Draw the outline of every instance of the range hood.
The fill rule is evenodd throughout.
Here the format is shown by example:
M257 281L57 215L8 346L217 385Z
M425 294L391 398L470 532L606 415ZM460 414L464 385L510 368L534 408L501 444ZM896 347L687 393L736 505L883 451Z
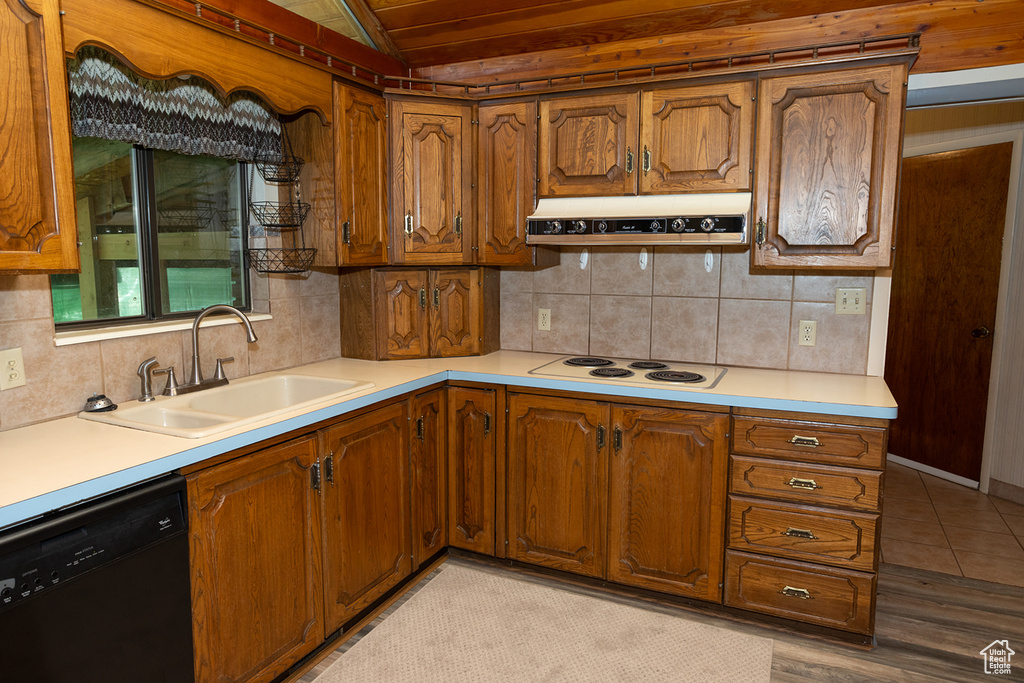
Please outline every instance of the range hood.
M534 212L527 220L527 244L636 244L745 244L748 240L748 227L752 193L692 194L540 199Z

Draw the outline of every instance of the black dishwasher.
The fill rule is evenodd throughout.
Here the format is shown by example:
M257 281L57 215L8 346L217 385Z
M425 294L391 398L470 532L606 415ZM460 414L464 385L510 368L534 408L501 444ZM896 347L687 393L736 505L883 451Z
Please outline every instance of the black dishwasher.
M49 517L0 535L0 678L6 681L29 681L41 683L183 682L194 681L184 478L173 475Z

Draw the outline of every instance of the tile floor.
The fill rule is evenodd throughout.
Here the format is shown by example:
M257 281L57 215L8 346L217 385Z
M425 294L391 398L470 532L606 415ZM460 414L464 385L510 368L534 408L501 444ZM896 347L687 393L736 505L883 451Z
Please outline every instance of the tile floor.
M887 466L881 534L881 558L883 562L955 575L1024 587L1024 505L991 496L890 462Z

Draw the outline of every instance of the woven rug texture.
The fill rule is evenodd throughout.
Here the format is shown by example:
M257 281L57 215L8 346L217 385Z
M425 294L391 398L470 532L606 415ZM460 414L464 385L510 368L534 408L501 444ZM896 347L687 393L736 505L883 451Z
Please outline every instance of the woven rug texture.
M773 641L691 621L683 614L668 614L536 584L524 579L448 564L438 575L352 647L316 679L316 683L405 682L572 681L661 681L705 683L732 681L746 683L770 682Z

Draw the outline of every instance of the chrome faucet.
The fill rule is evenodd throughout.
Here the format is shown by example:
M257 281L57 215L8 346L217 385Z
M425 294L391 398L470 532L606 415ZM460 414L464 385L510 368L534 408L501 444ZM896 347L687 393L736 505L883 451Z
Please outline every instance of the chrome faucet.
M152 390L152 376L158 364L156 357L151 357L141 362L136 374L141 378L141 396L138 401L145 402L149 402L155 400Z
M214 378L207 380L203 378L198 343L198 331L201 323L208 315L218 313L231 313L238 317L246 329L248 343L254 343L258 340L249 320L241 310L229 305L220 304L207 307L198 313L193 323L191 336L192 344L192 369L189 381L177 387L177 393L188 393L229 383L223 372L222 362L234 359L230 358L218 359L217 370Z

